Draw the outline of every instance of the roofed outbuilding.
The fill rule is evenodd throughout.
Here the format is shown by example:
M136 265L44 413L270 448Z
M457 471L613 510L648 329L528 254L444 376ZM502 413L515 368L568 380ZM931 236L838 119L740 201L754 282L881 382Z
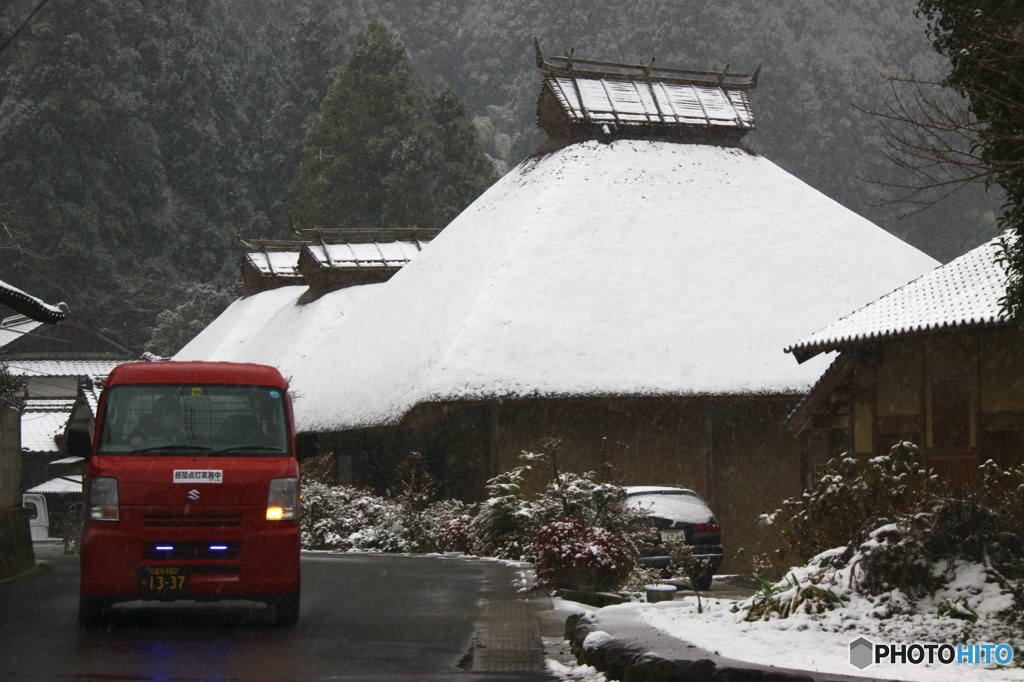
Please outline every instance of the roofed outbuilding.
M886 451L896 441L912 441L921 447L927 465L956 486L972 487L978 483L978 466L991 459L1004 467L1024 465L1024 393L1021 389L1024 361L1020 351L1024 338L1020 324L1006 317L1001 304L1007 288L1007 274L999 260L1004 236L990 241L808 335L786 348L799 362L811 361L823 353L839 353L837 359L788 419L789 429L828 441L834 451L845 451L865 459Z

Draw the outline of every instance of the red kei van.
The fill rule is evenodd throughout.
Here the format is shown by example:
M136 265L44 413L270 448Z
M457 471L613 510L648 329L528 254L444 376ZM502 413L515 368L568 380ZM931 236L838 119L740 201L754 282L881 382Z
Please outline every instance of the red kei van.
M89 456L85 485L85 519L81 548L80 623L87 624L103 619L112 603L130 600L193 600L254 599L271 605L276 623L289 626L297 622L300 602L300 492L292 412L287 383L275 368L252 364L171 361L130 363L115 368L106 382L98 405L96 428L91 444L85 431L72 432L68 446Z

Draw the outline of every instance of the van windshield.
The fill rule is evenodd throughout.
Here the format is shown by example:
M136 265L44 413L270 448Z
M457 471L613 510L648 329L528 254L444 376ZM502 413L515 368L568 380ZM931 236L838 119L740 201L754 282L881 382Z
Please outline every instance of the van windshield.
M290 439L287 424L284 392L280 388L230 385L186 385L161 384L114 386L107 390L103 421L98 450L99 454L128 455L218 454L269 456L290 454Z

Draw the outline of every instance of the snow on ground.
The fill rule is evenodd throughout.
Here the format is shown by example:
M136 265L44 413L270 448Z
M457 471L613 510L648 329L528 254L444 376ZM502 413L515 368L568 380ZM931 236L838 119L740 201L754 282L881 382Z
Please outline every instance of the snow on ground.
M1012 606L1012 598L994 583L987 581L982 566L962 563L955 567L953 579L934 596L912 603L899 591L876 597L861 596L849 588L849 571L840 571L828 576L820 574L819 586L828 587L845 600L845 606L820 614L797 613L788 617L746 622L746 608L756 596L746 600L702 599L703 613L698 613L698 601L692 596L655 604L635 603L607 607L599 612L597 627L601 627L600 614L613 612L619 622L624 617L653 626L673 638L737 661L817 672L906 680L976 680L981 681L1024 680L1023 652L1019 650L1024 636L991 616ZM972 665L948 665L874 664L861 671L850 664L850 643L862 635L876 644L916 643L951 644L961 641L998 644L1009 640L1014 647L1016 667ZM977 623L937 615L939 604L946 600L962 599L980 617ZM802 566L789 574L803 586L808 584L813 570ZM892 615L891 610L909 611Z

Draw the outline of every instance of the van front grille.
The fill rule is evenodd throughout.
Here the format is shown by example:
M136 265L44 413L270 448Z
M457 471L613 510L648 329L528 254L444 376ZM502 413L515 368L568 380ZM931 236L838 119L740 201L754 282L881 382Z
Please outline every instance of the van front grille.
M176 513L143 513L143 523L145 527L176 528L227 528L238 527L242 525L242 512L232 513L192 513L188 514Z

